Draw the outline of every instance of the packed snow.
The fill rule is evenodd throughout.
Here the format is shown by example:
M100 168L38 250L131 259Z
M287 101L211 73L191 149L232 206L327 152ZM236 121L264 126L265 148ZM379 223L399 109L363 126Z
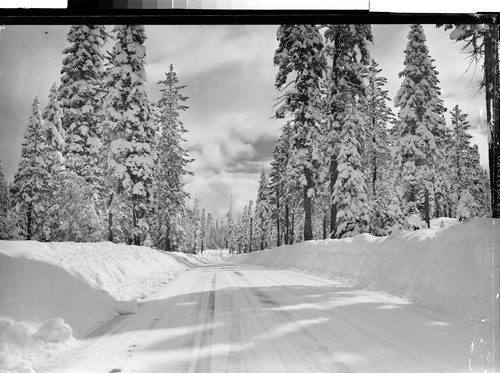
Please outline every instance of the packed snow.
M412 302L461 317L489 321L492 310L492 297L499 296L493 292L492 283L494 266L491 259L498 261L500 254L500 219L475 219L467 223L457 223L456 219L441 218L432 220L430 229L398 231L389 236L376 237L366 233L352 238L309 241L246 254L232 256L228 260L249 264L255 264L300 271L329 278L337 278L348 284L385 292L405 298Z
M120 314L124 315L137 312L138 302L191 267L220 258L219 252L196 256L179 253L165 253L145 247L108 243L76 243L72 242L56 243L44 243L33 241L0 241L0 372L33 372L31 365L78 344L80 339L107 321Z

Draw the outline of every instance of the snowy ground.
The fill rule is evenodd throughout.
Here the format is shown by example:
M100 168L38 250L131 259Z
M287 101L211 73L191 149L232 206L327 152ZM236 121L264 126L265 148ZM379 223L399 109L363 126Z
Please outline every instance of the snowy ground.
M401 231L385 237L376 237L366 234L348 239L311 241L247 254L231 256L230 260L240 263L264 265L282 269L292 269L323 277L341 280L347 284L385 292L403 297L415 303L468 319L491 321L492 307L492 299L499 296L497 289L493 289L492 277L498 279L498 259L500 255L500 220L486 219L476 219L465 224L459 223L454 219L441 218L431 221L431 228L414 231Z
M152 293L190 268L211 261L214 254L209 253L199 257L175 253L163 253L148 248L107 243L42 243L30 241L0 241L0 371L32 372L31 366L77 344L79 339L117 315L137 312L137 301Z
M0 241L0 372L103 372L248 372L263 371L302 372L494 372L493 349L498 312L498 265L500 237L498 220L480 219L460 225L451 219L433 220L432 229L399 232L387 237L377 238L367 234L350 239L308 242L226 258L220 251L208 251L200 256L161 253L147 248L105 243L96 244L16 242ZM111 322L103 323L118 314ZM286 269L308 273L294 273Z

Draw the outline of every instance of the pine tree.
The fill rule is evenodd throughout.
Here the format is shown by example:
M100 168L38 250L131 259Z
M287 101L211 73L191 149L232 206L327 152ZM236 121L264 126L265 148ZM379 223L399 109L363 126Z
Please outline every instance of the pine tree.
M426 40L422 25L412 25L408 37L409 41L405 50L405 68L398 76L405 78L394 100L395 106L400 108L398 115L399 121L396 122L397 130L400 136L395 142L393 150L393 155L398 166L403 185L405 200L409 203L424 207L424 195L433 189L432 184L435 173L436 129L442 120L441 114L441 103L437 86L438 79L425 43Z
M111 55L113 65L106 79L106 84L108 88L105 104L107 116L107 130L109 141L108 174L111 179L115 181L117 195L124 195L131 206L130 214L132 218L132 238L134 244L139 245L146 239L150 230L150 221L154 188L154 169L156 154L154 147L155 135L155 126L151 116L151 110L145 89L145 71L144 67L146 50L144 44L146 38L144 27L139 25L114 26L117 41L113 48Z
M236 228L234 222L233 211L232 198L232 194L231 196L229 209L227 213L227 225L226 242L226 246L229 250L229 253L234 253L236 249L237 246L236 241Z
M104 59L101 49L108 38L103 25L75 25L70 28L67 40L72 44L62 52L66 55L63 61L61 83L59 89L59 98L62 111L62 132L65 142L63 150L65 171L61 178L66 181L61 187L59 194L60 199L59 210L64 209L62 220L64 226L73 228L60 230L61 239L70 240L100 240L103 235L102 217L104 204L103 196L105 187L104 183L102 163L102 129L103 115L102 111L103 101L103 63ZM78 186L78 193L79 198L75 198L74 186ZM92 215L92 222L85 222ZM78 206L77 199L83 204ZM82 221L86 226L82 227Z
M180 113L188 108L182 104L188 99L180 92L187 86L181 86L172 65L170 65L169 71L166 75L166 79L157 83L163 85L161 98L157 106L158 138L156 149L158 159L155 169L155 176L157 188L157 208L156 215L158 231L156 246L170 251L173 241L179 241L176 228L179 224L185 205L185 198L189 196L184 190L184 176L191 174L186 168L191 159L189 159L186 151L183 147L185 129L180 119Z
M481 85L485 92L485 102L487 122L490 128L488 140L489 170L491 197L491 209L493 218L500 218L500 101L500 76L499 51L499 27L496 19L486 21L475 24L459 24L455 25L449 24L445 25L445 30L454 29L450 36L451 39L466 42L462 50L469 50L472 60L477 62L482 61L482 65L484 73Z
M320 130L321 114L320 110L321 100L321 93L320 82L323 76L326 63L323 53L323 41L319 30L313 25L281 25L276 33L279 44L274 57L274 63L279 69L276 79L276 88L281 91L286 91L278 103L276 118L281 118L291 115L292 136L290 144L290 161L294 174L289 177L296 177L302 187L304 214L304 241L313 239L312 218L313 200L315 192L315 173L320 163L319 154L314 147L320 136ZM293 71L295 79L288 83L288 77Z
M271 214L269 205L271 199L269 194L270 190L268 185L268 181L266 173L263 168L260 176L258 192L256 201L255 216L255 235L258 240L258 247L262 250L268 246L270 229L271 222L270 221Z
M290 177L289 163L290 153L290 143L292 136L292 129L290 123L286 123L282 130L282 132L276 143L273 153L273 160L271 163L271 170L269 174L270 181L269 186L272 197L269 202L269 206L276 225L277 236L279 241L280 224L282 226L284 220L283 235L285 244L289 244L291 240L292 229L290 219L291 211L296 209L298 196L302 188L295 178Z
M9 238L8 223L7 219L9 210L9 192L8 185L3 172L3 165L0 159L0 240L6 240Z
M469 123L467 120L467 114L462 113L457 104L451 112L451 119L453 128L454 142L454 150L452 158L455 171L454 174L454 192L456 196L456 200L458 200L463 190L468 188L468 160L470 156L470 140L472 136L466 132L470 127Z
M14 177L14 182L11 191L15 209L21 219L18 225L18 229L21 236L28 240L44 240L48 238L49 234L45 221L45 212L47 208L47 196L50 191L48 183L50 176L45 163L48 157L48 150L46 135L42 121L40 105L37 96L33 102L31 109L31 114L23 138L21 156L18 167Z
M365 154L368 179L366 185L370 186L369 191L372 199L374 200L380 197L380 190L379 186L387 176L387 171L391 161L390 148L391 146L387 129L394 119L394 115L391 110L387 105L387 101L391 101L388 95L388 91L383 89L388 80L384 77L380 76L381 69L378 69L378 63L372 58L368 69L365 100L366 106L362 111L366 118L366 131L367 135L365 143Z
M362 120L348 104L344 111L346 117L342 119L342 130L339 138L340 148L338 156L338 177L333 189L334 201L338 209L336 233L336 237L340 238L345 237L352 237L358 234L369 231L369 207L362 169L362 161L361 157L362 153L361 145L358 139L363 137L358 133Z
M326 89L324 134L327 144L324 150L324 156L328 177L330 201L330 233L333 238L337 233L338 214L341 208L335 202L342 197L335 194L335 187L339 173L339 162L340 140L342 128L346 119L351 114L346 112L348 105L351 111L356 111L358 98L364 95L365 88L363 82L363 76L366 72L366 66L369 62L369 54L367 44L372 41L371 25L361 24L338 24L326 26L325 35L326 45L325 49L330 66L324 84ZM359 124L360 128L353 133L357 136L362 136L363 121L353 121L350 125ZM360 143L362 149L363 145L360 137L355 140ZM343 161L349 163L349 157ZM364 178L357 181L364 182ZM341 138L346 140L345 136Z

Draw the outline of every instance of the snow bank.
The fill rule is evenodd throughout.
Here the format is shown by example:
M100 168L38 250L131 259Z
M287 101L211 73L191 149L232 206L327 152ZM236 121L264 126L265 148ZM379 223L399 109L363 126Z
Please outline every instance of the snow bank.
M476 219L465 224L452 224L451 220L442 219L431 223L431 228L414 231L401 231L385 237L375 237L368 234L363 234L356 237L337 240L311 241L247 254L232 256L229 260L243 263L256 264L303 271L327 277L348 279L357 286L366 287L402 296L416 303L463 317L486 319L491 315L492 297L492 276L498 269L498 259L500 255L500 219ZM495 266L492 262L492 253L496 259Z
M75 339L83 336L118 314L129 314L137 311L137 299L143 298L183 272L189 267L197 266L204 261L193 256L177 253L164 253L149 248L109 243L43 243L32 241L0 241L0 371L23 372L32 372L29 362L34 362L64 344L69 345L75 343Z

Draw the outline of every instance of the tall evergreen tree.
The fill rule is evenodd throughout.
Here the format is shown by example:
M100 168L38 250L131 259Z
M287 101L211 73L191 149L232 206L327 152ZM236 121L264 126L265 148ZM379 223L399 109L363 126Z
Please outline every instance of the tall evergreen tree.
M155 126L151 116L151 110L145 89L145 82L146 78L144 69L146 50L144 44L146 37L143 25L114 26L117 41L113 48L111 55L113 65L106 79L108 90L105 104L107 115L107 130L109 134L110 150L108 161L108 171L112 179L116 180L116 191L118 195L125 195L130 204L132 221L132 239L134 244L140 245L149 235L154 183L154 167L156 158L155 145Z
M102 215L104 211L104 184L102 160L103 86L103 68L104 58L101 49L108 38L103 25L75 25L70 28L67 40L72 44L62 52L66 55L63 61L61 83L59 87L59 97L63 115L62 120L62 127L65 143L63 150L65 173L62 177L65 181L60 190L58 208L65 211L62 217L64 224L61 230L61 239L82 240L101 240L103 235ZM75 198L75 192L79 197Z
M404 187L405 200L412 206L416 204L422 209L424 205L424 195L432 190L432 185L435 169L435 163L436 140L435 136L437 123L442 120L440 109L441 102L439 98L436 73L425 42L425 35L421 25L411 25L408 37L409 41L405 50L404 70L398 76L405 78L394 100L395 106L399 108L397 130L400 136L395 142L393 152L396 161L400 168L400 174Z
M332 237L336 235L337 229L337 215L341 208L334 202L340 200L341 196L335 194L335 187L339 173L339 164L340 140L341 136L344 141L351 141L341 134L342 128L352 111L356 112L358 98L364 95L364 86L363 79L369 59L368 43L372 41L371 25L362 24L337 24L326 26L325 34L326 46L325 50L327 55L329 68L325 80L326 97L325 104L325 127L324 132L328 145L325 150L326 167L329 175L330 212L330 233ZM356 120L350 122L350 126L359 124L360 128L352 133L359 137L354 140L360 144L359 150L363 150L363 144L361 140L363 121ZM345 158L343 162L349 162L351 158ZM357 181L364 183L364 178ZM350 113L346 112L348 106Z
M21 156L17 170L15 174L11 192L13 197L14 207L21 219L18 225L20 235L28 240L43 240L47 239L48 233L45 229L45 212L47 208L47 196L50 191L48 184L50 177L46 164L48 150L46 135L42 121L40 105L36 96L31 107L31 114L23 138Z
M274 63L279 69L276 79L276 89L286 92L279 101L275 116L281 118L291 115L292 136L290 144L290 162L295 175L289 175L300 181L302 188L304 215L304 241L313 239L312 218L313 200L315 193L315 173L318 169L320 162L320 157L314 146L320 136L321 110L321 93L320 82L323 76L326 63L323 53L323 39L318 29L313 25L283 25L278 28L277 37L279 44L274 57ZM294 78L291 82L287 83L290 73Z
M166 76L165 80L158 82L163 86L161 90L162 96L158 104L158 139L156 147L158 159L155 169L155 174L157 189L157 203L156 216L158 228L158 233L156 246L168 250L172 249L172 241L179 241L177 229L185 206L184 201L188 194L184 189L184 177L190 173L186 168L190 160L183 146L185 129L180 119L180 113L188 108L183 104L188 98L182 95L182 91L186 86L180 85L177 75L173 69L173 65L170 65L169 71Z
M270 202L271 198L267 175L263 168L262 168L259 184L255 212L255 227L256 229L255 234L258 241L258 246L261 250L267 247L269 243L269 237L271 222Z
M7 182L5 176L3 172L3 165L0 159L0 240L5 240L9 238L8 224L7 220L9 208L9 190Z
M500 99L500 75L499 52L500 45L499 36L499 26L496 18L474 24L459 24L455 25L449 24L445 25L445 30L453 29L450 36L453 40L466 42L463 49L469 51L472 60L477 62L482 61L483 71L484 71L483 78L481 85L485 92L485 101L487 121L490 130L488 140L490 188L491 192L491 209L493 218L500 218Z
M362 161L361 156L363 152L359 140L364 138L358 133L362 120L348 104L344 111L346 117L342 119L342 130L339 138L340 148L338 156L338 177L333 189L334 201L339 211L337 217L336 237L340 238L345 237L352 237L361 233L368 232L369 228L369 207L362 169Z

